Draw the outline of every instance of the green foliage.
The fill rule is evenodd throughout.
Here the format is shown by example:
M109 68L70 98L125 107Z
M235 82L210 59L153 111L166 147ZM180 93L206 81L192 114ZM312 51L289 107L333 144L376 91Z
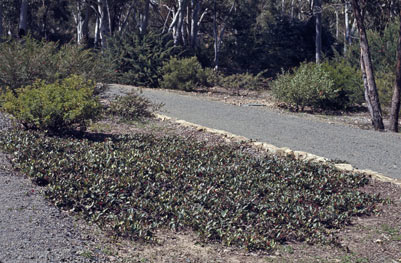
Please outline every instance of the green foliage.
M40 79L46 80L50 77L53 82L54 80L54 76L57 63L53 58L57 50L56 44L51 42L44 42L37 41L29 37L27 37L21 41L14 40L0 43L0 85L3 90L8 87L13 90L32 84L35 80Z
M106 113L119 117L124 121L131 121L133 120L142 121L146 118L149 118L153 116L153 112L162 106L154 104L150 101L144 97L134 92L133 92L125 96L120 96L115 99L111 102L109 106L106 110Z
M47 84L42 80L37 80L30 86L13 91L9 90L3 97L3 101L2 109L11 114L23 125L27 128L46 130L52 132L63 132L77 127L81 129L85 129L88 121L95 118L99 112L99 102L93 97L94 85L91 81L86 81L81 77L74 75L73 76L51 84Z
M212 68L210 68L208 67L204 69L204 71L206 78L206 85L210 87L219 86L221 85L221 81L224 77L224 75L219 71L217 71Z
M307 21L301 21L295 18L291 20L278 14L272 15L278 10L262 10L248 9L248 5L253 5L256 1L242 1L244 5L242 9L238 9L235 16L231 16L229 19L231 34L227 35L221 49L220 62L221 68L226 68L231 72L242 72L246 71L256 75L263 70L267 70L264 75L266 77L274 77L281 69L288 70L298 65L303 61L313 61L315 56L315 25L313 20ZM329 26L324 24L322 28L322 51L325 56L330 56L332 52L332 47L335 40L328 30ZM263 5L267 8L271 8L274 5ZM257 13L254 16L249 13L253 11ZM214 45L210 45L211 50Z
M139 86L154 87L159 87L159 81L162 77L160 70L165 62L169 61L170 57L178 52L178 48L173 47L173 43L168 35L158 35L153 33L149 33L146 35L141 35L138 33L134 33L130 34L118 35L108 42L109 45L107 50L105 50L106 56L112 58L115 64L115 70L117 73L117 80L119 83Z
M332 88L335 92L335 96L330 100L326 100L325 107L336 109L346 109L356 105L361 105L364 101L364 91L361 73L359 68L355 68L348 64L344 59L337 60L325 61L322 65L323 70L327 72L329 76L333 81L333 86Z
M72 75L79 75L83 77L87 80L93 80L97 82L109 83L115 79L114 63L109 58L99 53L97 53L92 49L84 49L74 44L65 44L59 48L57 52L54 55L57 66L55 70L55 75L60 80Z
M161 71L163 75L163 79L160 83L162 88L171 89L177 89L181 90L190 91L194 89L198 86L201 86L206 84L207 77L202 67L198 61L196 57L180 59L174 57L169 60L169 62L165 63Z
M29 36L21 40L13 40L0 43L0 86L4 91L7 86L13 91L19 88L33 84L35 80L40 79L48 83L56 82L56 80L65 78L73 74L81 75L87 79L99 81L109 80L113 75L111 70L100 55L94 53L90 50L86 50L71 44L67 44L59 48L56 42L37 41Z
M242 151L240 146L210 146L200 143L175 137L157 138L151 135L138 134L101 138L92 137L76 139L72 138L48 137L39 132L15 130L0 134L0 148L10 153L14 166L27 174L36 182L46 186L45 195L59 207L81 213L86 218L119 235L142 240L153 240L156 229L169 228L176 231L191 229L197 232L202 240L238 246L253 250L270 250L277 244L293 241L328 242L335 240L333 230L350 223L352 216L371 214L380 198L357 190L369 182L366 176L340 172L330 167L287 159L269 157L257 158Z
M306 105L314 109L319 108L323 109L327 107L327 101L330 101L336 98L336 92L333 88L334 86L334 82L323 68L323 67L314 63L305 63L291 72L283 72L283 74L279 75L273 83L272 90L277 99L288 104L289 105L295 107L298 112L300 107L302 111Z
M393 71L389 69L388 71L384 71L376 72L376 83L378 91L380 102L384 107L391 107L391 103L395 81L396 76L395 75Z
M372 63L376 72L383 72L388 71L389 68L394 69L396 64L396 55L398 35L399 23L392 23L385 28L383 32L368 30L367 32L369 43L369 47L371 55ZM352 46L348 48L347 52L345 55L348 61L355 67L360 67L360 51L359 42L355 42Z
M259 73L255 76L249 73L239 73L226 76L220 72L214 70L210 68L205 68L206 82L208 86L219 86L227 89L232 90L238 94L242 91L247 90L257 90L266 89L268 86L267 79L262 77L264 72Z
M239 95L240 91L245 90L260 90L266 88L266 81L262 76L261 78L262 73L255 76L249 73L243 73L241 74L234 74L221 78L219 83L222 87L233 90Z
M397 43L398 37L399 21L387 25L382 32L370 30L367 32L372 61L375 71L375 77L380 101L384 107L390 107L394 83L395 79L396 57ZM360 67L360 58L359 43L356 43L351 46L346 54L346 58L356 67Z

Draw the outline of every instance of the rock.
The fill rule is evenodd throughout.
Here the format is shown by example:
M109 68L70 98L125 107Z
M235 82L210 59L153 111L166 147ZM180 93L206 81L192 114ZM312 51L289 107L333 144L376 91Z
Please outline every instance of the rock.
M355 169L351 166L353 165L342 163L341 164L337 164L333 165L339 170L344 171L352 171Z

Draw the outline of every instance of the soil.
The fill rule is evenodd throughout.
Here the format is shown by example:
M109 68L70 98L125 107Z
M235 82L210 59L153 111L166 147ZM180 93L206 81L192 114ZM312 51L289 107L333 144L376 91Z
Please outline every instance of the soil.
M176 233L168 230L160 230L156 235L158 239L158 244L145 244L123 239L115 240L109 260L127 262L239 262L347 262L401 262L401 188L392 184L371 180L371 184L362 190L378 194L389 202L378 207L378 211L375 215L354 218L352 224L338 231L337 235L340 246L332 246L317 244L311 245L304 243L297 243L279 244L273 253L250 252L236 247L225 247L219 244L206 244L199 242L196 233L189 231ZM211 134L189 127L184 127L168 121L151 120L147 123L116 123L112 120L99 122L92 127L92 131L110 133L123 133L146 132L152 133L158 136L173 135L183 136L189 140L205 141L211 145L228 142L218 135ZM248 145L243 145L243 149L254 154L264 154Z

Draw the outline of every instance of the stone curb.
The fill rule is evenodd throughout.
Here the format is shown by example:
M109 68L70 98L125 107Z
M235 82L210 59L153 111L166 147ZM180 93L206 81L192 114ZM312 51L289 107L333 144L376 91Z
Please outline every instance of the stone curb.
M185 127L191 127L196 129L199 131L203 131L219 135L224 137L227 142L246 142L251 144L257 148L265 151L269 153L277 156L286 157L292 157L298 160L314 163L328 163L331 161L327 158L319 156L309 153L301 151L294 151L289 148L285 147L280 148L268 143L263 142L253 141L250 139L243 136L236 135L232 133L222 130L215 129L203 126L193 123L182 120L175 119L161 114L155 114L155 117L163 121L171 121L179 124ZM352 172L356 173L363 174L370 176L374 179L383 182L388 182L396 185L401 187L401 180L394 179L386 176L380 173L367 169L357 169L346 163L338 163L333 166L338 170L348 172Z

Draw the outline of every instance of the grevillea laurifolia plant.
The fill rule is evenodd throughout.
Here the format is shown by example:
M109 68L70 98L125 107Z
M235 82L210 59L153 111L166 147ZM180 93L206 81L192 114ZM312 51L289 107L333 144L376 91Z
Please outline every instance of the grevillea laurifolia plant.
M45 195L59 207L81 213L87 219L97 223L106 229L113 230L116 235L142 240L153 241L155 230L162 228L177 230L191 229L195 231L203 241L217 241L227 245L239 246L251 250L272 250L276 244L289 241L332 242L334 230L350 223L352 216L372 214L380 198L366 193L358 189L370 182L364 175L339 172L330 167L287 159L280 159L267 156L258 158L242 151L237 146L207 146L203 143L193 142L177 137L157 138L151 135L108 136L102 139L49 137L40 132L30 131L10 131L0 135L0 147L11 154L14 166L26 173L36 181L46 182Z
M65 79L48 84L43 80L37 80L31 85L15 90L8 90L2 97L2 109L13 116L20 123L27 128L43 130L56 133L69 131L75 128L85 129L89 121L98 118L100 111L100 104L97 99L93 96L95 86L93 82L87 81L81 76L73 75Z

